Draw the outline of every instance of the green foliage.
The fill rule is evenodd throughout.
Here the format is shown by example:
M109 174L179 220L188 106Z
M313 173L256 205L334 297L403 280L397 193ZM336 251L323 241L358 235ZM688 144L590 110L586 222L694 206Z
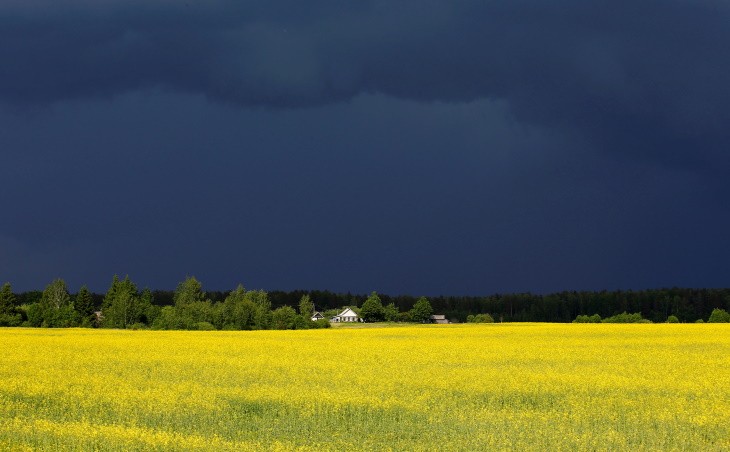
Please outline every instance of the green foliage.
M80 320L72 305L63 306L57 309L48 309L43 312L43 322L41 326L53 328L66 328L78 326Z
M215 305L209 300L204 299L204 294L201 283L192 277L188 277L178 285L173 298L174 306L166 306L160 309L155 308L151 305L145 310L146 316L153 329L191 330L210 329L218 329L223 327L226 323L231 321L229 313L226 309L225 303ZM141 299L152 298L151 292L144 291Z
M71 305L71 299L65 282L61 279L57 279L49 284L43 292L40 302L44 309L55 309L57 310L67 306Z
M271 324L273 329L277 329L281 330L288 329L296 329L297 325L300 325L301 318L293 308L289 306L283 306L273 311Z
M469 315L467 318L467 323L494 323L494 319L491 315L487 313L482 313L484 314Z
M595 314L590 316L586 315L578 315L574 321L573 319L573 323L601 323L602 321L601 316L597 314Z
M384 320L391 322L399 321L399 311L397 307L396 307L394 303L390 303L383 308L383 312Z
M22 318L21 314L18 313L14 314L0 314L0 327L14 327L22 325Z
M11 283L5 283L0 291L0 315L4 315L15 314L16 302L16 298L12 291Z
M62 279L56 279L47 286L43 292L37 308L33 308L31 314L34 320L29 319L33 326L52 327L69 327L78 326L80 319L74 308L66 284ZM40 325L36 324L40 321Z
M252 329L254 322L254 314L257 306L246 296L246 292L243 286L239 284L237 288L230 292L222 304L216 305L216 315L214 324L220 329L233 330L239 330Z
M166 306L161 308L160 312L153 323L151 328L158 330L179 330L186 329L184 323L178 315L174 306Z
M141 320L144 324L151 325L159 314L161 307L154 305L154 297L151 290L149 288L145 288L140 295L140 303L143 310L143 314Z
M331 324L328 319L322 319L312 322L312 328L316 329L320 329L331 328Z
M371 294L365 301L360 309L360 315L362 319L366 322L375 322L384 320L384 309L381 300L376 292L372 292Z
M254 313L254 329L264 330L272 328L272 311L269 309L260 306L259 305Z
M432 307L428 299L424 297L420 297L413 306L410 311L410 315L411 321L424 323L430 320L430 317L433 312Z
M246 291L241 284L237 288L230 292L223 303L219 303L213 306L213 325L220 329L235 330L269 329L271 321L270 303L267 293L263 291Z
M22 323L22 318L21 314L17 312L16 305L16 298L12 291L10 283L5 283L0 291L0 326L18 326Z
M606 318L601 321L604 323L652 323L652 322L642 317L641 313L635 313L629 314L624 311L623 313L619 314Z
M81 288L75 298L74 303L74 308L81 319L81 326L88 327L92 326L95 318L94 313L95 309L91 293L85 285L81 287Z
M187 277L183 282L179 283L174 294L174 303L176 307L183 306L187 304L204 301L205 295L202 291L202 284L194 277Z
M109 328L119 328L124 329L136 323L140 323L147 319L148 314L153 311L149 297L142 298L138 292L136 285L126 276L124 280L120 280L116 275L113 278L112 283L104 298L102 306L102 315L101 326Z
M723 309L715 308L712 312L708 320L708 323L730 323L730 313L729 313Z
M411 321L410 311L407 311L403 312L399 312L396 319L397 322L411 322L412 320Z
M43 320L43 311L41 306L39 302L26 305L21 305L19 309L25 314L26 321L22 323L22 326L27 327L41 327Z
M307 320L311 321L311 318L314 313L314 305L311 300L309 295L303 295L299 302L299 314Z
M667 317L666 323L679 323L679 319L675 316L673 315L671 315Z
M326 310L322 313L326 320L327 319L328 320L337 315L342 311L339 309L329 309L327 310Z
M204 331L209 331L216 330L215 326L208 322L199 322L195 324L195 330Z

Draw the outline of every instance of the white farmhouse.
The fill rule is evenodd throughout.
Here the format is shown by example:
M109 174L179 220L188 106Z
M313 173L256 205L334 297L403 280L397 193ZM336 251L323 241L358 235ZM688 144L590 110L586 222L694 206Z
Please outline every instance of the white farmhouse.
M332 317L330 321L335 323L346 322L357 322L361 320L357 314L351 308L347 308L336 316Z

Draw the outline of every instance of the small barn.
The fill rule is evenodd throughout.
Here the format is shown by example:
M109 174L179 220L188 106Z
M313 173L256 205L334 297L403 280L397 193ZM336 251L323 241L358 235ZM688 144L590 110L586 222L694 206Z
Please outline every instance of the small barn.
M439 324L448 324L449 322L445 315L439 314L435 314L430 316L430 323Z
M319 312L314 312L314 313L311 318L312 321L316 321L324 319L324 316Z
M337 323L346 322L356 322L361 321L360 317L351 308L347 308L339 314L331 318L331 322Z

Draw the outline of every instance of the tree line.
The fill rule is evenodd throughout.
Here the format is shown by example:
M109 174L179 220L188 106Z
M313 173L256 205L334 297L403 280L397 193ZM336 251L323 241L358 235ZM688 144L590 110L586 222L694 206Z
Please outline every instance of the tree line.
M730 311L730 289L701 289L675 288L632 291L567 291L545 295L528 293L490 295L481 297L461 296L414 297L409 295L391 296L374 292L368 295L322 291L279 291L247 290L240 286L229 292L215 291L203 292L201 283L193 277L187 278L173 291L140 289L127 277L121 279L115 276L106 294L91 293L85 285L73 296L62 279L55 280L42 291L33 291L14 294L9 283L4 284L0 292L0 326L94 326L118 328L200 329L250 329L327 327L328 322L312 323L310 315L315 308L328 319L345 307L351 307L368 321L425 321L433 313L445 314L450 321L561 322L583 321L588 318L606 319L630 312L652 322L674 321L689 322L705 320L724 318L721 313Z
M65 282L61 279L54 280L41 292L13 293L10 283L5 283L0 290L0 326L55 327L98 327L128 329L215 330L305 329L331 327L328 318L338 314L339 309L324 309L324 319L314 321L315 303L309 294L301 294L295 303L273 306L268 293L262 290L247 290L241 285L226 294L215 292L212 298L202 290L202 285L195 277L188 277L178 285L175 291L169 293L144 289L140 291L128 276L122 279L115 275L108 290L103 296L91 293L85 285L75 295L71 295ZM432 313L431 305L425 297L418 300L409 312L400 312L392 303L384 306L377 293L373 292L360 306L350 306L366 321L403 321L426 322Z
M664 288L658 289L620 291L565 291L548 294L518 293L496 294L485 296L428 296L434 313L444 314L452 321L466 322L470 316L481 321L477 316L486 313L496 322L551 322L568 323L580 316L597 315L604 320L626 312L639 314L646 320L657 323L664 322L672 315L684 323L708 320L714 309L730 311L730 289L692 288ZM280 305L291 303L304 293L319 301L317 305L325 308L347 305L361 306L367 295L340 294L324 291L300 291L282 292L270 292L273 304ZM380 294L383 304L393 304L399 311L406 311L412 308L419 298L408 295L392 296Z

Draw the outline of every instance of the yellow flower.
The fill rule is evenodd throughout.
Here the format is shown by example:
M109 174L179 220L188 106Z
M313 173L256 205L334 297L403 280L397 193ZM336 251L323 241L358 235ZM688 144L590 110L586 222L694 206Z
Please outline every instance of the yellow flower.
M730 448L730 330L723 324L680 325L493 324L293 331L215 332L174 332L91 330L0 329L0 450L443 450L725 450Z

